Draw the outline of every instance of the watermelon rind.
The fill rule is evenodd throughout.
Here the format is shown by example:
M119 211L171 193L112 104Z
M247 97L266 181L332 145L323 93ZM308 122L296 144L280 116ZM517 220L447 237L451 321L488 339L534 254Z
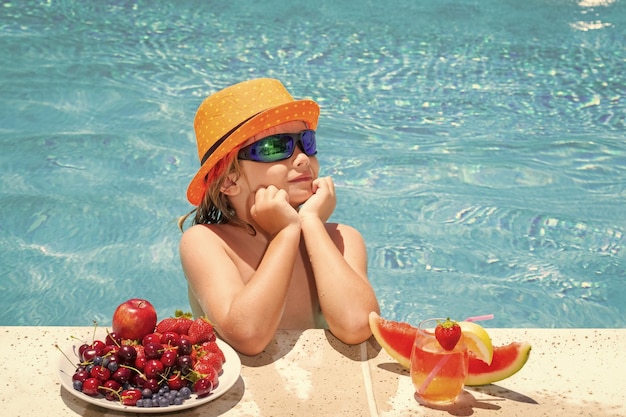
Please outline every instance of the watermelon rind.
M527 363L531 349L531 345L527 342L514 342L504 346L494 347L494 353L492 362L489 366L483 362L470 357L469 371L464 385L471 386L487 385L510 377L518 372Z
M370 328L376 340L387 353L401 365L406 368L410 368L410 359L411 351L417 332L416 328L407 323L388 320L382 318L376 312L372 311L369 315L369 320Z

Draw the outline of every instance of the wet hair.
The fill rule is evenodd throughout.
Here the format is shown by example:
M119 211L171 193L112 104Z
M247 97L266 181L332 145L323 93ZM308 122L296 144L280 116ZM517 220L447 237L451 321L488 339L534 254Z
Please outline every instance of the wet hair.
M192 224L224 224L229 223L246 228L251 234L255 234L254 228L248 223L238 218L227 197L221 190L229 175L235 173L235 181L244 176L237 155L240 147L239 146L217 162L215 166L210 170L205 178L205 182L207 186L203 199L198 207L185 215L179 218L178 223L179 228L182 232L184 221L195 212Z

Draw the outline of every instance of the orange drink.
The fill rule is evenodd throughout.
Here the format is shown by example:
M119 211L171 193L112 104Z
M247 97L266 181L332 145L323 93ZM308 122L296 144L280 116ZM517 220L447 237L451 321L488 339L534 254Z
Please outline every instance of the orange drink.
M453 403L463 389L468 372L468 351L462 338L452 350L444 350L435 337L434 330L438 322L446 319L429 319L420 323L411 354L411 361L410 374L418 399L427 404L441 405Z

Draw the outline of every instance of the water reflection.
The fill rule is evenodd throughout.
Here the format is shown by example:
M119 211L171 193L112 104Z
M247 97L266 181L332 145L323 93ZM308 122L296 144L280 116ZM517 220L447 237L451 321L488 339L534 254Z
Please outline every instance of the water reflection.
M569 24L574 30L584 31L596 30L615 26L611 23L600 20L590 20L588 21L577 21ZM596 7L608 7L614 4L617 0L582 0L577 3L583 9L582 14L594 14L594 18L598 16L594 9Z

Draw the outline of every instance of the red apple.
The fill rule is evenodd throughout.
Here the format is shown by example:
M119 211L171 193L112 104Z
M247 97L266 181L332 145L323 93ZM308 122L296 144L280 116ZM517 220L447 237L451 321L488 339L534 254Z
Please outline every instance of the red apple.
M151 303L143 299L133 298L119 305L114 312L112 320L112 330L124 339L142 340L144 336L154 331L157 321L157 314L155 309Z

